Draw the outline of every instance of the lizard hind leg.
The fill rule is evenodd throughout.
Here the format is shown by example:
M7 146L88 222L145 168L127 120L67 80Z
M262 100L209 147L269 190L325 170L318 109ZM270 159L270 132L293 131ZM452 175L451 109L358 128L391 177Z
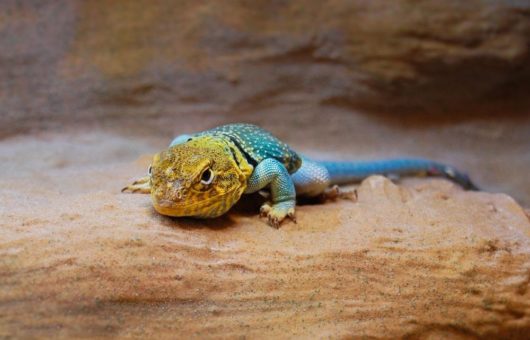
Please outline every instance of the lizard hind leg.
M302 165L295 173L291 175L295 186L297 195L309 197L317 197L326 193L326 192L330 186L331 182L330 174L326 168L318 163L303 156Z
M126 186L127 187L122 188L121 192L125 192L128 191L132 193L136 193L149 194L151 193L150 178L150 176L145 176L135 181L131 184Z
M356 190L346 190L342 189L337 185L331 185L332 183L330 174L326 167L316 162L304 157L301 168L292 175L296 190L297 195L312 198L320 198L322 201L339 199L349 199L355 201L357 197Z

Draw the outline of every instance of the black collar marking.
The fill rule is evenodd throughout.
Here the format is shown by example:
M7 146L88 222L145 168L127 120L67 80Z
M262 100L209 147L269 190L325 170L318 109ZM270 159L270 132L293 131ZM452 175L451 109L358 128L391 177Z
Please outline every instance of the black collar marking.
M237 140L233 137L229 135L224 135L227 137L232 141L242 154L243 154L247 161L249 163L254 167L258 166L258 162L247 153Z

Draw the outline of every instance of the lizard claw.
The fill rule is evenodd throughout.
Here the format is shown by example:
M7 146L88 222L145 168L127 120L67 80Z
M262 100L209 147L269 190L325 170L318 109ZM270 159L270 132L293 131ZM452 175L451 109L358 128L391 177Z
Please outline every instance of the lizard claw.
M294 212L294 208L292 212L288 213L287 217L288 217L296 224L297 224L297 220Z
M260 209L260 217L267 217L272 208L269 202L267 202L263 204Z
M278 229L285 218L289 218L296 223L295 211L294 207L295 203L291 201L287 201L271 205L269 202L263 204L260 209L260 216L267 217L269 224L273 227Z
M345 199L352 200L353 202L357 201L358 195L357 196L357 191L356 189L350 190L345 190L341 189L338 185L334 185L330 188L326 189L326 190L322 195L322 199L325 200Z
M148 176L139 179L135 181L131 184L121 189L121 193L128 191L132 193L141 193L148 194L151 192L150 181Z

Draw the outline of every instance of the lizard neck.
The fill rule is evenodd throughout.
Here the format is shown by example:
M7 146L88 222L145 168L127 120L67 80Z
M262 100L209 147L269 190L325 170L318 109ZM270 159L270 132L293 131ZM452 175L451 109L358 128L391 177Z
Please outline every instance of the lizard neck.
M247 158L246 156L236 143L234 143L231 139L227 137L223 137L222 139L226 146L230 152L232 158L241 172L240 180L241 182L241 186L246 189L247 184L249 179L253 172L254 167Z
M224 197L224 202L218 202L228 209L220 209L219 212L224 213L237 202L246 190L248 185L248 181L254 170L254 168L240 148L228 137L220 137L216 136L217 141L223 145L226 152L226 156L230 158L233 162L234 167L238 170L237 172L239 185L237 189L230 194ZM212 210L217 211L217 208Z

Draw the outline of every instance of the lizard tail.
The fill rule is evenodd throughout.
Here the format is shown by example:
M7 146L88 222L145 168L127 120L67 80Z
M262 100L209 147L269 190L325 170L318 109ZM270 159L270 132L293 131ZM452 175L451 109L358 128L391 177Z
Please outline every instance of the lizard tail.
M423 159L390 159L388 160L365 161L351 162L321 161L317 162L328 170L332 184L346 184L362 180L368 176L377 174L386 175L392 174L401 175L418 175L439 176L447 178L457 183L467 190L479 190L473 183L467 175L450 166L429 160Z

